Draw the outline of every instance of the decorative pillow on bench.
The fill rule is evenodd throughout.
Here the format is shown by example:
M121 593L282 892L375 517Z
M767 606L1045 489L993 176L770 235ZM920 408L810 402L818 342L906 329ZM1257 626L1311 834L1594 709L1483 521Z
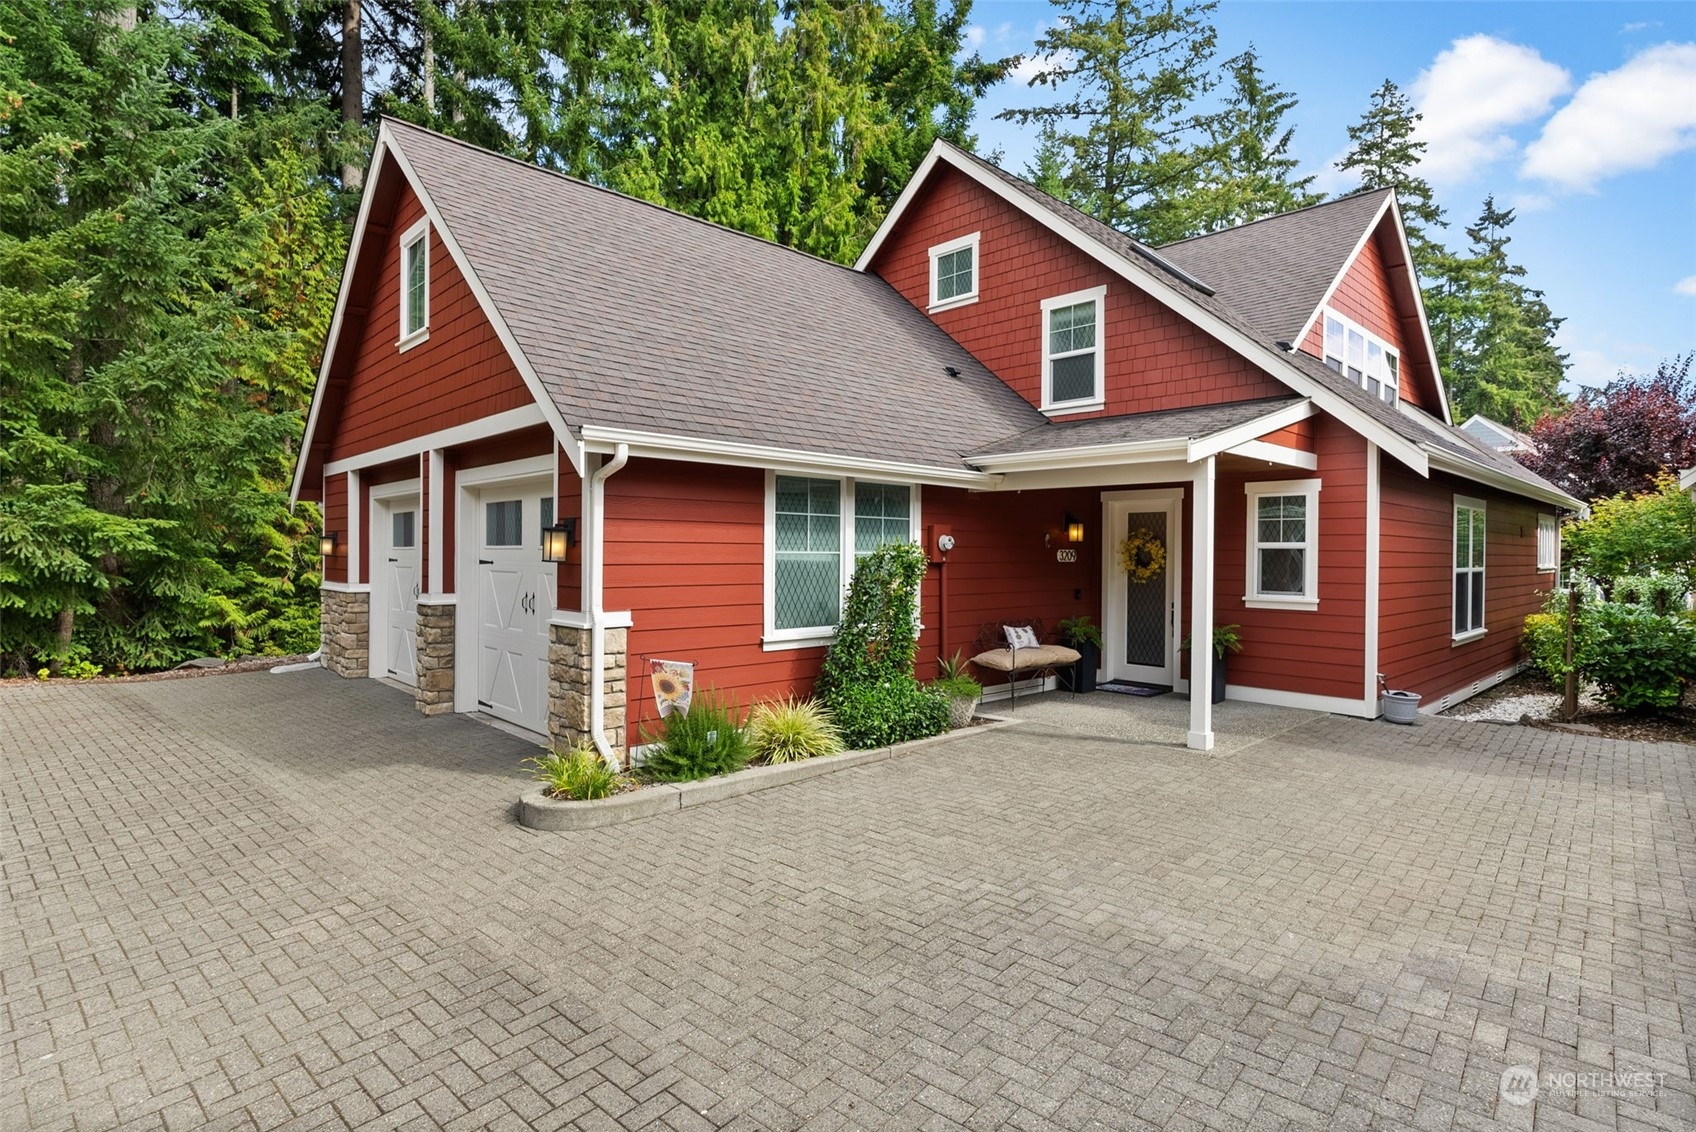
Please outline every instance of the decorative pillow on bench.
M1040 643L1037 636L1032 627L1028 626L1009 626L1004 626L1004 631L1010 647L1016 650L1040 648Z

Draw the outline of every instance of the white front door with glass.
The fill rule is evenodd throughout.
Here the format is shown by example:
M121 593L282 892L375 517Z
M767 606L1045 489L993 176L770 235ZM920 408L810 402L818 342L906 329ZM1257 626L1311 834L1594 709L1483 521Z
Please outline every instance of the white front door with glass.
M1107 678L1174 687L1177 681L1177 615L1181 573L1181 492L1114 492L1103 496L1105 528L1109 533L1104 546L1103 670Z
M377 596L383 607L383 665L387 676L408 684L416 684L416 641L417 601L420 594L419 501L417 495L386 499L378 516L378 536L385 541L380 547L383 559L378 572L382 593Z
M542 560L541 530L552 523L553 502L547 480L519 485L488 487L479 492L473 524L477 540L475 575L478 632L477 691L479 709L539 733L547 728L549 623L554 611L556 567Z

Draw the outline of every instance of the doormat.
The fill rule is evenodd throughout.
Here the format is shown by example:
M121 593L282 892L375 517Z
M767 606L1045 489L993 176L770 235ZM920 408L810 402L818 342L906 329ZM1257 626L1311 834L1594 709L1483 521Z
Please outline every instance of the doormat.
M1116 681L1097 685L1096 690L1142 697L1152 697L1166 694L1171 690L1167 687L1142 685L1125 682Z

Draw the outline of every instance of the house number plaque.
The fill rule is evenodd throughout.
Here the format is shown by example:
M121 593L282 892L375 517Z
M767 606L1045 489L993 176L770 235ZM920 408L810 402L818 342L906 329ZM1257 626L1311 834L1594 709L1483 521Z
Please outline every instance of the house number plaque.
M1063 548L1056 551L1057 562L1064 563L1075 563L1077 560L1077 550L1069 548Z

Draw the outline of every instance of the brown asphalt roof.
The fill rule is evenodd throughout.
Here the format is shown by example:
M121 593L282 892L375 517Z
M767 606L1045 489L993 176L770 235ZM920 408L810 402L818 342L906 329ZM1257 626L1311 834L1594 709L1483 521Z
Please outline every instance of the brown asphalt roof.
M1056 451L1155 441L1185 441L1204 437L1262 417L1296 403L1301 398L1292 396L1120 416L1102 417L1081 421L1045 424L985 446L972 457L1046 451Z
M1157 253L1208 284L1265 338L1293 342L1353 253L1365 231L1393 191L1380 188L1160 247Z
M391 119L385 123L570 427L588 424L962 469L962 455L1046 419L880 278L529 165Z

